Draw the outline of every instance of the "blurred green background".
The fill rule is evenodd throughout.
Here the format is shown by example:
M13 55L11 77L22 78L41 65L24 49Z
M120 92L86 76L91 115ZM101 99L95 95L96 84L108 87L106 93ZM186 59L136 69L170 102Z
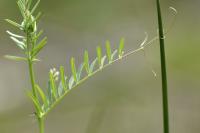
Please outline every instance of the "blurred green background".
M162 133L162 114L159 53L159 49L158 40L151 47L146 48L146 58L143 53L138 53L106 69L102 72L90 79L77 89L73 90L49 115L46 121L46 133L113 133ZM146 31L152 39L157 33L157 22L155 4L155 0L55 0L42 0L39 9L44 13L39 24L45 31L45 35L48 35L48 45L40 55L41 62L35 65L37 81L42 87L46 86L49 69L53 67L58 68L60 64L65 66L69 74L69 58L72 56L76 57L80 62L85 48L91 53L89 57L95 57L95 49L97 45L103 46L106 39L111 40L113 49L117 47L120 37L125 37L126 41L126 50L137 48L145 36ZM199 60L200 54L200 7L200 0L161 0L165 27L168 27L172 19L172 13L167 9L171 6L175 7L178 11L176 22L170 32L166 37L166 46L169 92L170 122L171 133L199 133L200 129L200 64ZM2 57L6 54L19 55L21 54L5 32L7 30L14 31L16 30L4 21L5 17L20 21L21 17L16 4L16 0L0 0L0 133L37 133L37 123L31 115L33 112L32 104L25 94L25 89L30 88L27 67L25 63L18 63L7 60ZM151 71L152 66L157 74L157 78L154 77Z

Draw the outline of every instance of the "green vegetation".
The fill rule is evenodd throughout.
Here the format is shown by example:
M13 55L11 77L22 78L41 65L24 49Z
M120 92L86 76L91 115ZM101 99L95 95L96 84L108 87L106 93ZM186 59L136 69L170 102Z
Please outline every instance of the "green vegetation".
M39 60L37 57L42 50L45 46L47 42L47 37L40 39L43 31L38 31L37 23L42 13L35 13L38 6L41 0L38 0L33 6L32 0L18 0L17 3L23 19L22 23L20 24L14 21L6 19L6 21L23 32L21 36L8 31L7 32L10 36L10 37L24 54L24 57L20 57L8 55L4 57L17 61L23 61L27 62L29 69L29 73L31 85L31 91L27 89L27 94L32 101L35 108L35 114L38 121L40 133L44 133L45 122L45 118L51 110L55 108L58 103L73 89L80 85L90 77L101 71L107 67L118 61L127 57L137 52L142 51L154 41L159 38L157 37L147 42L148 38L147 34L145 40L141 44L139 48L135 50L131 50L125 53L124 46L125 41L123 37L119 43L118 49L114 50L111 47L111 43L107 40L105 43L105 55L102 51L102 49L99 45L96 49L97 57L92 60L89 57L88 51L86 49L83 56L83 62L78 66L76 62L75 58L72 57L70 61L71 67L71 76L67 76L63 66L60 66L60 69L58 71L54 68L50 70L49 75L48 85L46 89L42 89L36 82L35 78L35 74L33 64ZM164 35L162 25L161 13L159 0L157 0L157 5L159 28L159 34L161 53L162 82L163 88L163 105L164 129L164 133L169 133L168 118L167 88L167 81L165 60L164 45Z
M162 81L162 86L163 108L163 121L164 133L169 133L169 120L168 101L167 80L167 75L166 66L165 55L164 38L163 26L162 21L161 10L160 6L160 2L161 1L157 0L157 6L158 20L159 32L160 48L161 67Z

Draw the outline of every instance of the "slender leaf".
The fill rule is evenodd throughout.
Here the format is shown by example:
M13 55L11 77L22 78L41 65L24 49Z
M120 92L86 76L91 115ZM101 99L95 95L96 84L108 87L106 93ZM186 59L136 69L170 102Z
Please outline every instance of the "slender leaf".
M66 78L64 72L65 74L64 70L64 67L62 65L60 68L60 75L61 81L64 91L67 91L67 82L66 84L67 76Z
M80 81L82 72L85 65L84 64L83 62L79 67L77 73L77 82Z
M69 90L71 90L73 86L74 82L75 81L73 76L71 76L69 80Z
M111 61L111 52L112 54L111 50L110 43L109 41L106 41L106 51L109 63L111 63L112 59Z
M104 65L106 58L107 58L106 55L101 59L101 65L100 69L102 69Z
M84 54L84 64L87 74L90 74L89 61L88 51L85 51Z
M21 41L20 41L14 37L10 37L16 44L20 49L24 50L26 48L25 44Z
M97 58L91 63L90 68L90 72L91 74L94 70L96 64L98 60Z
M27 61L27 59L23 57L13 56L9 55L5 55L4 57L11 60L18 61Z
M47 37L43 38L45 39L42 39L40 43L35 47L33 51L33 56L32 54L33 57L37 55L44 47L47 43Z
M35 87L41 98L45 108L49 107L48 106L47 100L46 96L43 91L39 86L40 85L35 85Z
M6 32L11 36L17 38L25 39L24 38L26 37L18 35L17 35L7 30Z
M31 25L35 24L36 26L36 22L36 20L37 22L40 17L41 17L42 13L40 11L35 18L33 16L31 24L29 25ZM36 27L35 25L35 29Z
M124 48L124 40L126 39L122 38L121 38L119 46L118 53L119 58L121 58L123 56L124 50L123 52Z
M58 95L59 97L62 96L63 92L64 94L64 89L62 83L63 82L60 82L58 88Z
M99 45L96 49L98 61L99 67L101 67L101 66L102 62L101 64L102 56L102 51L100 46Z
M7 19L4 20L6 21L12 25L16 27L21 29L22 28L23 28L21 25L11 20Z
M25 8L24 3L20 0L17 2L17 3L20 11L23 17L25 18Z
M57 99L57 93L56 86L54 78L53 73L50 72L50 83L52 91L52 93L55 99Z
M47 90L48 96L48 105L51 105L53 102L53 93L51 87L52 89L51 84L49 79L48 84Z
M32 0L28 0L27 9L28 7L29 11L32 3Z
M39 111L41 114L42 110L41 106L37 98L33 96L32 92L27 92L28 97L31 99L35 106L38 112Z
M77 83L77 75L75 63L75 60L72 56L71 61L71 68L72 74L74 78L74 79Z
M42 61L36 58L32 58L34 59L31 61L36 62Z
M111 61L113 61L115 56L116 55L118 51L116 50L112 53L111 57Z
M141 48L144 47L144 46L148 40L148 34L145 32L146 37L145 38L143 42L142 42L140 46Z
M43 30L40 30L38 34L34 37L34 40L38 40L41 35L43 34Z
M32 15L37 8L40 2L40 0L38 0L37 3L36 3L31 11L31 13Z

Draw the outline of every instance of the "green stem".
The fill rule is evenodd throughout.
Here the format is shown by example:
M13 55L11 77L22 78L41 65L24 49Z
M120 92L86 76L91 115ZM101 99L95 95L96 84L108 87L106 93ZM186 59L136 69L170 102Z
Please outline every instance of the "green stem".
M35 87L35 81L33 69L33 64L32 59L29 58L28 60L29 70L30 78L31 82L32 90L34 96L37 97Z
M40 133L44 133L44 118L42 117L43 118L38 118L39 129Z
M27 57L29 70L30 80L31 82L32 92L35 98L36 96L37 98L35 87L35 80L33 68L33 63L31 55L31 50L32 52L31 47L31 41L30 43L31 36L29 32L27 31L26 35L27 41L26 39L27 43Z
M30 51L31 51L30 48L31 48L30 46L29 37L30 37L28 33L27 34L27 42L28 52L27 50L28 54L27 59L28 60L29 72L31 84L32 90L32 92L34 96L34 97L38 98L37 97L35 86L35 80L33 66L33 62ZM42 117L41 119L40 114L39 109L38 111L35 107L36 111L36 115L38 120L39 128L40 133L44 133L44 118Z
M159 32L160 48L161 67L162 81L162 92L163 108L163 123L164 133L169 133L169 120L168 103L168 99L167 82L167 77L166 66L165 55L164 40L164 36L162 20L161 9L160 5L160 1L158 0L157 0L157 6L158 20Z

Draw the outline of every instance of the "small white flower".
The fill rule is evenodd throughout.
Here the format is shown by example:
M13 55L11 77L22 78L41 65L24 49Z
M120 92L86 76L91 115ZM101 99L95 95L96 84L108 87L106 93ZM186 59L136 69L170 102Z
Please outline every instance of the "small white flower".
M59 76L59 72L57 70L54 75L57 76Z
M56 80L54 81L58 81L59 79L59 71L56 70L56 68L52 68L51 70L50 68L50 73L52 74L54 79Z

